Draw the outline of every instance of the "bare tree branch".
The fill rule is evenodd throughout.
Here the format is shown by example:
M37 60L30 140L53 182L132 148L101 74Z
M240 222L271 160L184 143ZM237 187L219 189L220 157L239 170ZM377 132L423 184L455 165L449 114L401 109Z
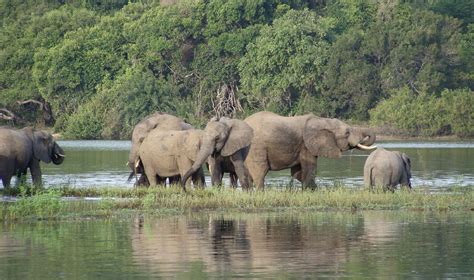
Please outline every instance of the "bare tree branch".
M34 103L38 105L39 105L39 109L42 110L43 110L44 103L37 100L31 99L27 99L29 100L22 101L18 101L16 102L20 105L24 105L30 103Z
M233 85L223 84L217 92L216 101L212 100L212 102L215 114L218 118L223 116L230 117L235 117L237 111L244 111L236 95L237 87Z
M9 110L5 108L0 108L0 119L6 120L10 120L14 122L17 120L18 120L18 118L14 113Z
M38 100L32 99L27 99L29 100L21 101L17 101L17 102L20 106L33 103L39 106L39 110L42 111L43 115L43 119L46 125L53 125L55 120L54 119L51 107L48 102L44 101L44 102Z

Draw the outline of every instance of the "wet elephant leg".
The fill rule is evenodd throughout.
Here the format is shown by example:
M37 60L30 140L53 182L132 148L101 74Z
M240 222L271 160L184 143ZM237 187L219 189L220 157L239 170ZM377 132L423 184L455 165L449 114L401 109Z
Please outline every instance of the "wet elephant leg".
M247 190L250 188L250 184L248 176L249 172L244 164L244 160L241 154L239 152L231 156L231 161L234 167L235 173L240 181L241 186L243 190ZM232 176L231 178L231 184L232 182ZM236 181L234 185L237 185Z
M309 188L314 190L317 186L314 179L314 175L317 165L317 158L308 153L306 153L302 156L300 156L301 176L300 180L302 184L302 188L305 189Z

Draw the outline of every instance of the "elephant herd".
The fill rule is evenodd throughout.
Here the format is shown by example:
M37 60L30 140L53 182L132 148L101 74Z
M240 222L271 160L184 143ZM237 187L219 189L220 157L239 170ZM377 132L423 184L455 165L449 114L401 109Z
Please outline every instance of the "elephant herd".
M301 182L303 188L316 188L314 180L318 157L339 158L342 152L352 149L370 150L375 148L375 133L370 129L352 127L337 119L320 118L311 114L297 116L285 117L269 112L258 112L242 120L223 117L211 119L203 130L195 128L181 119L165 113L157 112L145 118L135 126L132 135L132 146L129 154L128 165L131 170L129 180L136 177L135 186L149 186L165 184L167 179L170 183L180 184L184 191L193 183L195 187L205 187L203 165L207 164L213 185L222 185L223 173L229 173L231 186L236 187L239 182L243 190L249 190L254 186L259 190L264 190L264 178L270 170L290 169L292 177ZM29 167L35 185L41 184L41 173L39 161L61 164L65 157L64 152L49 133L30 128L18 129L0 127L0 177L5 188L9 187L12 176L23 177ZM410 159L404 154L379 148L370 154L364 166L364 181L366 186L383 186L392 191L397 184L411 186Z

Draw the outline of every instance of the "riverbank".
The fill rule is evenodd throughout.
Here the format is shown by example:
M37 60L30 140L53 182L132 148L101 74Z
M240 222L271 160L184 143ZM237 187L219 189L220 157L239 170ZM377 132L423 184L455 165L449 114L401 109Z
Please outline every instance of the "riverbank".
M451 188L450 192L432 193L422 189L412 190L398 190L394 193L379 191L371 191L361 188L352 188L338 187L321 189L314 191L304 191L287 188L283 190L269 189L265 191L243 192L239 189L217 188L211 188L191 190L184 194L178 187L129 189L121 188L73 188L66 187L41 191L31 196L21 196L13 201L3 203L0 213L0 219L4 220L31 219L41 219L98 217L112 215L118 211L129 210L182 213L198 211L239 211L248 212L282 210L288 209L306 211L344 211L377 210L432 211L474 211L474 190L470 188Z

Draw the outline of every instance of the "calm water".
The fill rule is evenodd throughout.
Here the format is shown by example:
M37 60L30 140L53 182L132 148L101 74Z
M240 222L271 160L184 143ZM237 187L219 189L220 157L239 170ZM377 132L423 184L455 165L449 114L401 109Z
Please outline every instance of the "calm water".
M299 212L244 214L196 214L180 216L153 217L145 216L105 220L84 220L64 222L47 222L6 224L0 225L0 279L209 279L238 278L281 279L311 279L325 277L368 279L474 279L474 213L390 212L373 212L343 213L321 213Z
M130 141L60 141L59 144L66 150L67 157L63 165L55 166L51 164L43 166L44 180L46 185L51 186L64 184L79 186L116 186L131 187L134 182L125 182L130 172L126 164L130 147ZM392 150L398 150L406 153L411 157L413 178L412 183L414 187L424 187L434 191L438 191L454 185L469 186L474 186L474 142L411 142L382 142L377 145ZM341 183L347 186L363 186L363 166L369 153L355 150L346 152L341 159L319 159L316 180L318 185L329 186ZM289 170L271 173L266 179L266 183L275 186L289 185L290 181ZM207 176L207 184L210 185L210 178ZM228 185L227 175L225 179ZM294 185L300 185L296 181Z

